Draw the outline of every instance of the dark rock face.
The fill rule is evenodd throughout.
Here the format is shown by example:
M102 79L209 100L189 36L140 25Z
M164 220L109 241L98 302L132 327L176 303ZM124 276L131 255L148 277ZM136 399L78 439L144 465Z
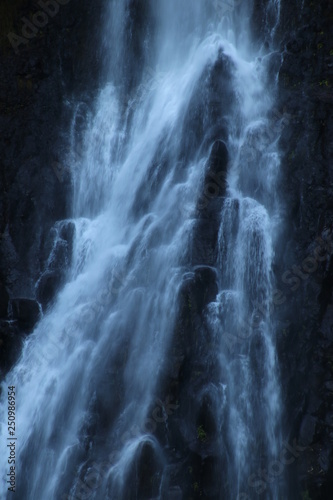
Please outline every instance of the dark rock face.
M50 239L53 243L47 260L42 273L36 284L36 297L44 309L50 304L62 284L64 284L66 276L66 272L70 266L73 246L73 240L75 232L75 227L73 222L65 220L55 224L50 233Z
M209 158L207 163L202 192L197 204L197 222L193 237L191 252L191 257L192 265L203 265L216 266L218 246L217 242L220 219L220 214L223 203L223 199L226 193L227 185L226 179L227 173L229 154L225 142L221 140L216 140L212 145Z
M4 284L0 282L0 318L3 318L7 316L8 308L9 296L6 288Z
M183 282L179 297L179 312L172 350L172 356L165 370L165 379L162 384L165 388L165 395L173 401L181 401L181 406L175 405L177 412L169 417L165 426L158 429L158 438L164 445L173 450L169 457L171 465L165 473L166 479L163 490L167 496L169 491L176 491L184 497L198 498L203 495L207 498L219 498L223 489L222 477L218 472L222 467L219 456L219 439L215 417L219 413L214 406L214 399L207 388L213 380L218 378L219 368L218 361L216 357L217 345L207 325L206 315L209 304L215 301L218 292L216 267L217 259L217 245L220 215L226 190L226 176L229 157L227 147L223 140L219 139L212 143L205 171L202 195L197 206L197 221L194 229L190 254L191 270L184 275Z
M162 466L161 459L154 449L153 443L149 441L144 441L138 448L137 454L135 458L135 462L132 467L129 473L127 490L124 494L126 498L131 498L135 497L141 499L158 497L160 477L162 472Z
M56 221L68 218L70 208L71 178L66 161L68 142L66 130L72 111L63 104L66 99L84 100L88 92L93 92L100 78L99 61L101 57L98 28L103 0L94 2L71 0L53 5L54 13L41 8L39 3L26 0L6 0L1 7L0 20L1 41L0 48L0 125L1 129L0 146L0 317L9 320L8 300L23 296L31 301L38 300L45 306L53 297L64 279L59 270L65 257L68 261L71 250L70 237L63 236L62 250L59 243L57 265L50 269L49 258L54 239L52 228ZM15 337L31 330L39 315L23 310L28 303L13 301L14 311L19 317L15 327ZM46 21L45 26L37 29L34 23L38 12L44 12L39 19ZM11 335L6 326L2 351ZM39 280L44 283L39 285L36 296L35 284ZM48 279L41 275L47 272L53 277ZM8 369L10 363L6 360L4 367Z
M300 453L288 474L290 481L289 498L330 499L332 494L333 456L332 398L333 362L333 314L333 279L332 234L333 226L332 169L330 164L333 150L333 78L333 55L332 48L333 4L328 1L317 2L280 0L280 21L276 27L273 43L282 55L279 76L276 116L281 126L280 149L282 154L280 191L287 211L283 236L276 255L276 276L278 287L285 293L286 301L277 309L277 316L281 324L279 347L286 407L286 432L294 439L306 446L306 450ZM256 0L254 4L253 25L259 39L266 38L267 46L271 46L269 20L264 14L268 1Z
M25 331L30 331L37 322L40 317L40 309L37 301L29 299L22 298L12 299L10 304L11 306L13 319L17 321L20 328Z
M22 335L20 335L20 330L16 321L0 320L0 377L3 377L5 374L17 360L19 357L22 345Z
M228 151L225 143L221 140L217 140L213 144L209 160L209 164L208 169L207 176L217 176L222 173L224 174L224 180L227 172L228 156Z
M187 160L198 150L198 144L201 148L202 152L207 152L216 140L226 141L228 133L228 122L227 117L232 107L235 97L230 77L232 69L232 63L221 49L215 62L206 68L198 82L197 87L189 103L188 110L184 119L183 130L184 139L182 145L181 157Z
M226 182L229 154L225 142L221 140L216 140L213 144L210 153L206 170L204 182L203 193L199 202L199 209L204 208L201 205L209 206L211 200L217 197L222 197L226 195L227 181ZM203 199L206 198L206 203Z
M37 286L36 294L38 301L42 304L43 308L47 306L52 300L55 296L56 293L59 288L61 281L59 274L52 272L45 272L38 281Z

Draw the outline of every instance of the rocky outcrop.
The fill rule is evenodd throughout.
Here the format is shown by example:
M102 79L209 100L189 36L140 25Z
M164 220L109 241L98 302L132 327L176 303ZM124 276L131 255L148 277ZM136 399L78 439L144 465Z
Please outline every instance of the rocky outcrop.
M191 101L185 121L183 141L185 151L181 153L189 157L194 152L198 143L208 154L200 195L195 210L195 223L188 257L190 268L184 275L179 297L179 307L172 346L164 371L162 383L162 394L177 411L166 412L165 418L156 429L155 435L168 454L169 464L164 473L163 490L171 498L218 498L224 487L222 476L216 472L222 467L219 446L221 445L218 434L216 399L209 389L219 377L219 363L217 357L219 339L215 338L207 323L207 306L216 300L218 291L216 266L218 250L218 234L220 223L220 215L227 187L226 177L229 165L229 154L225 141L227 137L227 123L226 116L234 98L230 82L230 63L221 51L215 64L206 68Z

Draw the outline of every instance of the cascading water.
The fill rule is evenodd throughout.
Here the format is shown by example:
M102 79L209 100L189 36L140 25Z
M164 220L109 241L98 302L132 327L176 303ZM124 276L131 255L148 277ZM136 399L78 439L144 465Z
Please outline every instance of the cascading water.
M100 92L92 115L86 116L87 124L81 143L80 161L71 158L74 186L73 219L57 225L75 224L75 237L72 262L67 283L25 344L22 355L4 383L17 386L17 494L21 499L43 499L208 498L253 499L259 497L250 475L276 458L281 446L279 377L275 350L274 325L269 313L273 287L272 268L275 230L278 224L279 205L275 190L280 161L276 149L277 133L271 132L268 115L273 103L271 93L267 91L265 61L249 50L247 6L230 2L174 0L139 1L115 0L110 5L104 46L109 55L107 83ZM163 376L173 344L180 311L178 298L185 285L197 272L214 274L218 289L202 310L217 367L210 379L209 364L204 367L206 380L197 395L211 398L218 445L212 454L217 457L216 488L202 490L194 477L177 488L170 478L170 442L156 430L156 422L169 423L162 413L182 412L183 399L154 409L154 402L161 397ZM228 161L228 186L222 187L215 198L216 245L206 258L194 250L199 223L206 224L199 202L214 148L220 156L226 142ZM263 491L266 499L282 499L284 491L282 478L265 484ZM184 419L179 431L185 444L191 426ZM202 425L197 433L209 457L209 444L205 445L206 431ZM79 104L73 119L72 148L77 146L75 121L81 108ZM1 483L1 498L6 498L7 484ZM143 30L142 15L149 17L148 28ZM195 447L189 437L191 453Z

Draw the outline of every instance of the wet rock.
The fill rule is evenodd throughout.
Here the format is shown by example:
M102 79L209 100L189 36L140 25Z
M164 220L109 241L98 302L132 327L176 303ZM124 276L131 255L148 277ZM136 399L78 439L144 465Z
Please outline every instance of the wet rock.
M317 412L320 407L321 403L322 405L322 400L320 396L317 394L311 394L309 399L308 408L308 412L312 414L313 413Z
M198 220L193 234L192 253L192 265L208 265L215 266L217 259L217 241L220 222L220 215L223 204L223 197L226 195L227 183L226 179L229 154L226 145L222 140L214 141L208 161L202 192L197 204L197 214Z
M208 219L213 224L215 221L215 232L222 206L222 200L221 198L225 196L227 187L227 181L228 151L224 142L220 140L214 142L207 164L205 176L201 194L197 204L197 211L198 217Z
M74 222L70 221L64 221L60 230L60 237L67 243L68 247L68 254L71 255L72 253L74 236L75 234L75 226Z
M233 64L230 58L221 49L218 53L216 59L213 63L206 66L189 103L188 110L185 116L183 128L182 132L183 136L181 156L187 161L195 154L197 154L198 146L201 146L203 154L209 154L212 141L218 140L225 141L228 137L228 125L226 117L231 108L235 98L235 94L232 84L231 73L233 69Z
M331 447L326 446L325 448L320 451L319 462L320 467L326 472L329 470L331 461L331 455L332 449L329 448Z
M275 79L275 77L278 72L281 65L281 55L279 51L277 51L267 55L263 60L266 65L267 63L268 75L270 79Z
M9 300L9 296L6 288L4 284L0 282L0 318L4 318L7 316L8 304Z
M8 372L11 367L17 360L19 356L23 341L23 337L20 334L20 330L17 321L0 320L0 376L4 376Z
M215 266L217 259L217 251L218 225L215 221L201 218L197 222L193 236L192 249L192 265L200 265Z
M0 138L0 280L5 286L10 297L34 296L34 285L45 269L45 263L49 255L46 242L49 233L56 221L68 217L71 208L69 201L72 188L70 172L64 162L69 144L67 132L74 110L65 98L70 95L73 103L82 100L93 101L100 72L99 35L100 15L105 2L98 0L93 4L86 0L81 1L82 10L78 11L76 2L68 2L60 7L58 12L38 34L19 46L16 54L7 36L8 30L20 36L22 27L21 16L30 17L38 8L38 4L30 11L26 2L13 0L6 6L6 16L16 22L6 26L1 22L6 31L1 33L0 90L0 124L2 132ZM7 299L0 298L0 316L4 316ZM69 227L62 238L69 243ZM89 44L84 43L89 37Z
M215 300L218 290L216 279L216 272L213 268L206 266L199 266L194 269L194 277L186 282L183 289L186 294L187 292L189 303L189 307L194 309L199 315L205 306L209 303Z
M145 40L152 28L150 24L150 12L149 5L138 0L130 0L126 5L127 10L124 21L126 23L125 36L125 52L128 63L126 66L126 71L123 70L123 64L119 65L118 72L118 78L122 78L122 85L127 93L129 94L133 91L140 80L144 66L144 62L146 53L146 47ZM151 74L146 76L151 78Z
M202 464L202 487L206 498L219 498L223 489L223 478L219 471L220 471L222 466L219 460L214 457L207 457Z
M314 258L314 248L323 247L324 234L332 228L333 214L331 203L331 191L332 177L328 166L332 148L333 125L330 69L327 64L330 51L332 4L328 2L302 2L302 8L296 0L280 0L280 20L275 40L283 56L279 73L277 103L276 107L288 118L282 120L279 144L282 156L280 185L288 211L285 221L283 245L277 249L276 260L282 263L281 275L295 264L300 265L307 257ZM286 409L296 433L300 435L303 442L310 445L309 460L304 453L298 459L299 470L304 470L305 484L300 485L300 478L295 478L295 489L297 493L308 491L311 498L323 500L331 498L330 476L333 459L327 455L320 466L318 449L325 450L331 428L331 365L333 357L331 347L333 337L332 294L332 267L329 261L329 255L320 262L320 257L326 251L319 251L317 260L318 266L314 272L308 273L291 300L281 307L284 316L293 322L293 332L282 339L279 349L283 354L280 362L284 389L287 397ZM327 468L327 460L332 464Z
M333 411L332 413L331 411L327 413L325 417L325 422L329 427L333 427ZM332 438L333 436L333 435L331 436Z
M325 339L325 340L329 340L331 343L333 340L333 305L329 305L325 313L321 326L321 331Z
M297 38L291 39L286 45L286 49L290 52L294 54L296 54L303 50L305 43L303 38L299 37Z
M167 498L171 500L182 500L183 498L183 494L181 489L179 486L175 486L171 488L170 487L167 493Z
M38 302L35 300L24 298L17 298L10 301L12 312L13 319L18 321L18 325L25 331L31 331L39 319L40 317L40 308Z
M197 419L197 427L203 429L208 438L212 439L216 435L217 429L216 423L216 419L214 415L214 410L216 410L209 396L205 395L201 403L198 414Z
M329 381L325 383L325 387L331 392L333 392L333 381Z
M57 223L55 227L51 230L44 248L49 253L47 261L45 265L46 268L36 283L36 293L37 299L44 309L48 306L55 296L60 287L64 283L66 272L71 264L72 258L73 242L75 231L75 224L71 221L61 221L61 223Z
M300 442L301 444L306 446L312 443L315 434L316 428L316 424L317 424L316 420L313 416L309 415L306 415L303 419L300 430Z
M38 301L42 306L43 310L49 305L55 296L57 291L58 291L61 284L61 276L59 272L53 271L46 271L41 277L38 281L36 288L36 296Z
M135 463L132 468L129 479L128 478L129 490L133 488L136 498L150 498L159 493L160 481L161 462L160 458L156 452L154 445L151 441L145 441L139 445L135 459Z
M225 178L227 170L229 155L227 147L224 141L218 140L214 142L212 147L208 162L208 167L207 176L215 179L215 177L220 175L224 182L219 183L222 193L225 188Z

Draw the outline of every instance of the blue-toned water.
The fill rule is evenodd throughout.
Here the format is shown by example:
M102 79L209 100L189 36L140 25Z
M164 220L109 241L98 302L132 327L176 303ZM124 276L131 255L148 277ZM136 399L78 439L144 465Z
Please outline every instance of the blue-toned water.
M17 388L17 496L22 500L172 498L186 498L190 489L194 498L258 499L259 490L267 500L284 498L283 472L273 481L258 483L258 469L276 460L281 450L281 399L274 324L271 314L274 284L272 268L276 232L279 226L279 200L275 190L279 175L278 126L273 129L269 117L274 104L274 83L268 80L265 54L253 52L248 21L251 5L237 1L148 0L133 12L130 0L114 0L106 10L104 30L105 80L90 113L85 115L86 127L80 139L74 123L82 109L81 102L74 106L71 133L72 150L68 158L74 185L72 222L75 226L73 257L66 284L24 345L22 356L6 379ZM194 478L188 487L165 482L171 459L156 430L158 422L164 422L165 403L157 406L163 369L174 340L174 333L179 314L179 295L186 275L192 272L189 251L196 227L208 158L215 139L225 140L229 155L226 192L217 213L218 223L214 268L216 272L217 293L204 310L218 368L211 382L201 389L213 402L219 464L225 464L214 475L221 486L218 494L202 491ZM134 483L138 458L148 448L152 457L150 487ZM180 413L183 401L169 401L168 415ZM278 23L278 2L270 2L269 8ZM216 85L215 70L225 78L225 87ZM1 485L1 498L10 498L4 481ZM6 457L1 457L1 470L6 470ZM74 154L80 140L80 156Z

